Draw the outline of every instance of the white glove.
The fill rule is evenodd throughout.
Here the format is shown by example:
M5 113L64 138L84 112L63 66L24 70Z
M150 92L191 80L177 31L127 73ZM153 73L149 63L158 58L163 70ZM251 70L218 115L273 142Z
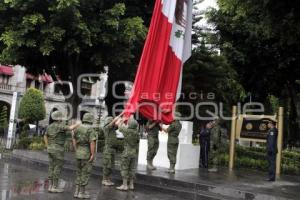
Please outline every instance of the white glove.
M124 139L124 137L123 133L118 130L116 130L116 137L119 139Z

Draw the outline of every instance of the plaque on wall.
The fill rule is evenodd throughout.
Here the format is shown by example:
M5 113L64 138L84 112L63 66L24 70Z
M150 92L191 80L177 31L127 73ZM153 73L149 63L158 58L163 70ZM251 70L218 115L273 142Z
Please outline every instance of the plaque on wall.
M264 119L254 119L244 118L243 120L241 132L240 136L241 138L252 139L259 139L266 140L267 136L268 129L267 124L268 124L268 120Z

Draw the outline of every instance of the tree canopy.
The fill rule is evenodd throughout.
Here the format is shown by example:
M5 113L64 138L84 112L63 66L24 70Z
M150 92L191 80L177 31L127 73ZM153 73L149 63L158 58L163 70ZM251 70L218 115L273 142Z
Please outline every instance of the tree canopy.
M288 125L291 137L299 139L298 135L297 116L299 120L300 115L297 110L297 105L299 111L299 97L296 93L300 91L300 86L297 82L300 76L300 70L299 66L300 62L300 11L300 7L298 2L294 0L281 1L269 0L218 0L219 9L213 9L208 12L209 21L214 24L219 38L216 42L222 53L235 68L245 89L251 93L254 101L266 102L271 94L280 99L280 105L286 107L286 114L288 118Z
M46 115L46 111L43 93L39 90L34 88L29 88L26 92L22 98L20 103L19 114L19 118L26 121L27 123L31 123L39 121L44 119Z

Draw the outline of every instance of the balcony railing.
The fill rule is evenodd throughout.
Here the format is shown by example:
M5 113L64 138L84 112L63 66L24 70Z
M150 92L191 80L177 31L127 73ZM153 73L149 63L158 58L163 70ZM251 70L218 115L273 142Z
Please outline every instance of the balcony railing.
M4 91L2 90L7 91L11 91L12 90L12 86L7 84L4 84L0 83L0 90Z

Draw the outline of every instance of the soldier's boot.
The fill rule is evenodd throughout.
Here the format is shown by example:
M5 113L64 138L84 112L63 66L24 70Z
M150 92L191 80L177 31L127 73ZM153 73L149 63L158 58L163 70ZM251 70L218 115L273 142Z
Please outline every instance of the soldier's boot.
M103 175L102 184L102 185L107 186L107 184L108 178L104 176Z
M74 198L78 198L78 195L80 191L80 186L78 185L76 185L74 194Z
M134 179L133 178L129 180L129 188L130 190L134 190Z
M170 164L170 168L168 169L168 173L173 174L175 174L175 164Z
M115 189L123 191L128 191L128 180L127 179L123 179L123 184Z
M102 185L107 186L114 186L114 184L109 178L105 177L104 177L102 181Z
M55 193L60 193L64 192L64 189L58 187L58 182L59 184L58 180L54 180L53 183L52 192Z
M107 186L114 186L115 184L110 180L112 179L108 179L107 182Z
M86 191L85 190L85 186L82 186L80 189L79 194L78 192L78 197L76 198L83 199L90 199L90 194Z
M52 192L53 184L53 180L49 179L48 182L48 192Z
M147 161L147 169L152 170L156 170L156 168L153 164L153 160L149 160L151 161Z

